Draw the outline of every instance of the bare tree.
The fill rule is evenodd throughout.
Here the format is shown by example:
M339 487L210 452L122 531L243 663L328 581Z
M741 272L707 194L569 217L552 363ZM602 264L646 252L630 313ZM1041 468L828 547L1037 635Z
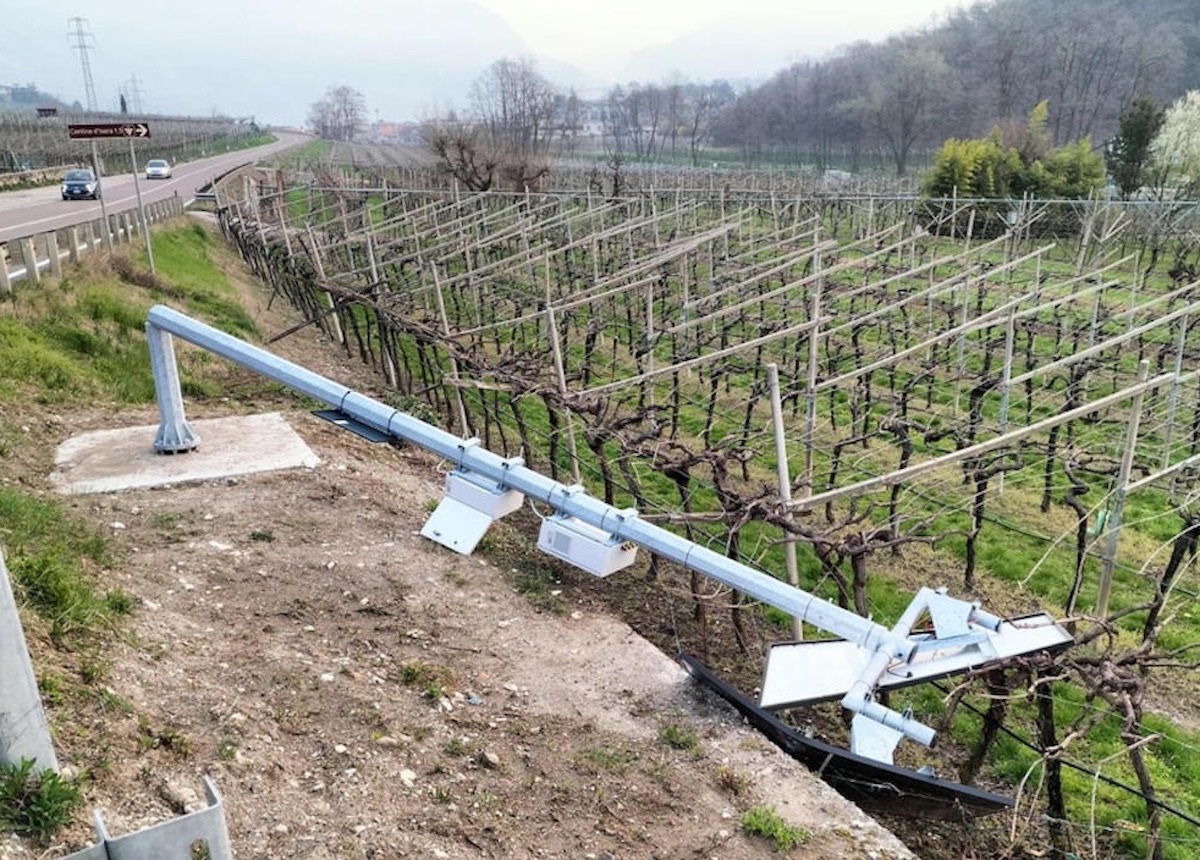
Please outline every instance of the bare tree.
M481 127L470 123L461 123L449 119L423 123L421 130L422 141L424 148L436 157L443 171L472 191L488 191L496 184L502 156L488 141Z
M421 130L425 148L436 157L442 170L472 190L487 190L500 185L518 190L532 189L551 169L551 149L558 133L560 140L563 124L574 120L560 118L560 109L566 105L550 83L538 73L532 58L497 60L472 84L470 95L473 115L465 122L451 118L426 122Z
M525 157L546 155L552 140L557 109L557 94L553 85L538 72L534 60L524 57L519 59L502 59L495 62L473 83L470 96L475 118L486 129L490 143L507 153Z
M686 127L692 166L699 166L700 147L708 140L710 134L714 115L723 102L722 95L732 93L726 82L714 82L694 87L688 100L688 110L686 116Z
M898 175L905 175L910 153L945 94L951 80L950 68L939 53L928 48L912 46L900 40L891 40L876 54L877 70L866 93L851 104L889 148Z
M309 126L318 137L331 140L352 141L364 124L366 114L365 97L361 92L345 85L340 85L328 88L323 98L311 105L308 120Z

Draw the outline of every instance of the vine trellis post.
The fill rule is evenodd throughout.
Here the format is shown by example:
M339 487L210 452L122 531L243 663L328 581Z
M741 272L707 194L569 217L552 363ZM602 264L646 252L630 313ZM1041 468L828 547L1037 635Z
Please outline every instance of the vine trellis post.
M1164 443L1162 464L1161 468L1165 469L1169 466L1173 439L1174 424L1179 400L1180 386L1178 378L1182 372L1183 359L1189 324L1189 316L1185 314L1181 319L1176 349L1174 368L1176 377L1171 383L1168 402L1168 411L1164 433Z
M806 496L811 491L814 478L814 463L815 429L817 409L817 382L820 358L820 333L819 329L823 286L823 278L818 277L814 280L810 314L811 329L808 334L809 351L807 368L805 429L804 434L805 475L803 484ZM814 272L818 273L822 270L819 244L813 258Z
M786 509L791 499L791 483L790 470L786 447L786 441L779 381L778 366L774 362L766 364L766 373L770 396L777 466L779 492L781 501ZM785 533L785 565L788 582L794 587L799 587L799 579L795 543L790 533ZM803 624L800 618L793 615L791 625L792 638L797 641L803 641ZM787 515L791 520L790 509Z
M1102 619L1107 617L1119 530L1132 467L1141 415L1145 387L1139 387L1131 397L1129 428L1118 474L1112 509L1108 517L1106 543L1094 614L1096 618ZM1149 360L1143 359L1139 362L1137 383L1144 383L1149 375Z
M556 376L558 391L565 398L568 392L562 353L553 307L548 304L546 311L548 333ZM570 454L572 474L575 484L581 484L580 464L574 428L573 414L570 409L564 408L563 412Z
M464 437L470 435L471 431L468 421L460 383L461 379L458 362L456 357L451 349L446 349L453 379L451 384L454 394L458 420ZM435 287L434 291L439 317L444 334L449 342L451 331L445 306L439 274L436 263L431 263L431 269Z
M1015 321L1016 309L1014 305L1009 310L1006 322L1006 331L1004 361L1000 388L1001 398L999 420L999 434L1004 435L1007 431L1010 393L1015 342ZM1004 488L1005 470L1000 470L997 476L997 493L1002 495Z

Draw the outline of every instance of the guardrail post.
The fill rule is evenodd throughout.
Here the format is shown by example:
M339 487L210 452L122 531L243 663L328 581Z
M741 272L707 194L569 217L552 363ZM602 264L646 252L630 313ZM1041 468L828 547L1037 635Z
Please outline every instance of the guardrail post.
M10 295L12 290L8 269L8 245L0 245L0 295Z
M19 240L19 242L26 271L26 278L28 282L35 285L40 283L40 273L37 266L37 261L35 248L32 237Z
M58 766L7 569L0 551L0 764L19 764L22 759L33 759L40 770L50 769L57 770Z
M68 258L70 263L75 264L79 262L80 256L80 232L77 226L67 227L67 236L69 244L68 251Z
M58 238L56 230L45 234L45 239L49 261L49 265L50 273L53 278L61 280L63 272L59 252Z
M67 856L64 860L182 860L189 857L203 857L212 860L232 860L232 854L224 812L224 802L211 779L206 776L204 782L208 806L204 809L195 811L134 833L118 837L110 837L99 809L95 811L94 820L98 841L90 847Z

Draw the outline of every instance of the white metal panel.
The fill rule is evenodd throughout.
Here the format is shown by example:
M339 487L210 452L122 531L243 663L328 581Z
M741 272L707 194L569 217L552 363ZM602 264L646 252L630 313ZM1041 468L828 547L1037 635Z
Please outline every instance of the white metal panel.
M769 649L763 676L760 704L765 709L775 709L842 698L864 668L873 654L844 639L779 644ZM981 643L965 647L922 650L907 664L895 660L880 679L879 689L891 689L964 672L984 663L1022 654L1063 647L1072 641L1071 636L1047 615L1039 614L1004 622L996 633L988 633ZM935 641L926 636L924 648Z
M456 552L466 555L471 554L493 521L491 517L449 496L443 498L420 532L424 536Z

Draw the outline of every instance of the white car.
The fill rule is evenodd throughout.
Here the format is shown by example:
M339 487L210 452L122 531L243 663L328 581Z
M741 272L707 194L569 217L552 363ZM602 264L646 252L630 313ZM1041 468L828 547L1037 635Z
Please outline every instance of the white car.
M146 165L146 179L169 179L172 175L172 169L168 161L160 159L154 159L148 161Z

